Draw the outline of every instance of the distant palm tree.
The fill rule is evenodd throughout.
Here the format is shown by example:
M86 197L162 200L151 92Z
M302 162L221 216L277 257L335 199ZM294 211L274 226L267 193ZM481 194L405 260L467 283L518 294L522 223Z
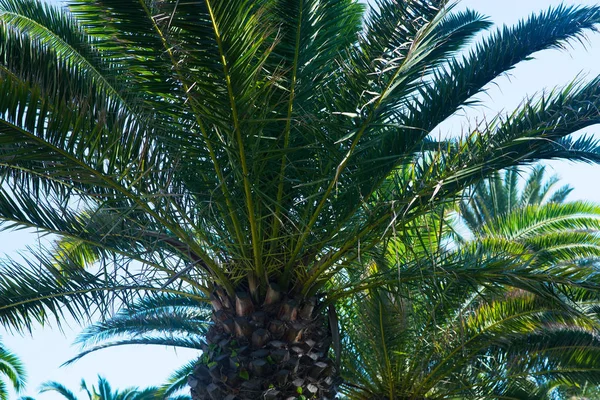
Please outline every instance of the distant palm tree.
M405 236L388 244L383 256L374 260L372 271L390 263L397 271L398 282L357 295L341 308L340 313L348 338L343 364L344 396L354 399L498 399L548 399L560 392L555 386L560 383L564 389L600 383L600 343L597 339L600 329L597 312L600 302L598 294L575 287L597 273L596 265L600 257L600 206L580 202L562 203L570 190L567 185L552 191L558 180L554 177L545 182L544 167L537 167L522 181L516 168L496 174L467 191L468 195L460 204L461 216L469 230L469 235L452 235L460 240L446 249L444 232L456 232L444 227L445 220L433 217L420 222L417 229L411 229L412 241L407 245ZM489 280L470 277L483 272L507 277L503 286L491 276ZM424 277L421 282L409 278L411 266L416 264ZM551 285L538 274L566 278Z
M474 252L486 252L491 254L528 259L547 273L560 275L560 271L570 271L575 281L583 281L586 269L583 265L596 262L600 256L600 205L581 201L565 202L566 197L572 190L568 185L552 190L558 182L557 178L544 179L544 167L538 166L526 177L523 189L519 188L516 169L507 170L502 174L497 174L472 188L464 200L459 202L460 219L468 229L468 233L463 235L453 234L460 244L461 251ZM576 261L580 267L580 271L573 265ZM461 231L459 226L454 232ZM577 276L578 271L584 275Z
M501 173L496 173L489 179L481 182L468 191L466 198L460 202L460 215L462 220L469 229L470 234L481 238L489 243L494 243L497 238L510 232L512 240L521 244L513 249L518 252L542 250L550 260L558 253L572 253L578 248L586 247L592 250L591 259L586 264L597 263L597 256L593 258L593 253L598 252L599 241L596 231L581 220L569 229L563 230L569 222L582 217L589 204L579 203L569 203L564 206L556 205L564 202L573 189L568 185L558 187L559 180L555 175L549 178L545 176L546 170L544 166L536 166L528 176L514 167ZM505 396L532 400L543 399L591 399L597 397L598 383L595 379L583 376L579 382L570 382L563 379L525 380L506 388ZM549 209L556 209L568 207L570 212L558 214L554 213ZM530 218L534 215L542 217Z
M121 391L113 389L107 380L99 376L97 387L93 386L89 387L83 379L80 388L85 393L88 400L179 400L189 400L190 396L163 397L159 397L157 393L157 389L152 387L144 389L133 388L129 388ZM66 400L80 400L74 393L63 385L54 381L50 381L41 385L40 389L40 393L49 392L56 392L62 396ZM35 400L30 397L23 397L19 400Z
M11 352L0 342L0 400L9 400L9 389L7 383L8 383L18 392L24 389L26 381L26 375L24 366L16 355Z
M510 168L502 172L496 172L489 178L484 180L465 191L464 199L458 203L460 212L460 216L473 235L482 234L483 227L493 219L530 206L536 206L548 203L563 203L574 188L567 184L557 188L560 179L556 176L546 177L546 166L538 165L528 174L516 167Z
M342 398L367 400L365 399L440 399L547 399L547 382L559 382L566 388L587 382L600 384L600 342L598 336L600 322L595 312L600 303L572 305L566 308L555 302L545 300L524 291L504 290L489 291L484 288L471 288L458 281L447 280L443 282L430 282L394 291L377 289L355 298L350 306L339 312L346 328L347 342L342 364L343 385Z
M189 382L195 399L241 398L335 397L338 365L329 356L329 345L339 349L335 311L327 308L338 299L382 284L391 278L367 274L365 260L383 243L405 232L411 223L452 200L465 188L497 170L542 159L600 161L598 144L589 138L573 139L568 135L600 122L600 77L528 100L512 114L473 128L462 137L439 141L430 135L438 125L463 108L471 105L493 80L539 51L562 47L599 27L600 7L554 7L511 27L501 28L471 47L472 39L492 25L487 18L473 11L455 11L446 0L378 0L368 6L357 0L72 0L68 9L33 0L0 0L0 218L3 228L31 228L61 238L57 245L35 252L23 262L8 260L0 270L0 322L21 329L65 312L82 321L96 310L107 314L115 307L158 292L180 293L202 302L209 299L215 315L206 336L209 347ZM487 274L486 279L507 280L514 276ZM371 279L343 280L349 275Z

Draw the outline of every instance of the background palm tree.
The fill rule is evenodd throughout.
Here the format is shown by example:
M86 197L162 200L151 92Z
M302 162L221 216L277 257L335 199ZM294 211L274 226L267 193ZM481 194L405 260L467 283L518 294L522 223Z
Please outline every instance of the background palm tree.
M566 308L555 302L549 302L527 292L503 291L497 290L492 294L484 290L469 290L460 282L439 282L435 285L424 285L418 288L403 288L403 292L395 294L379 289L354 300L356 305L343 314L349 342L343 364L343 397L354 399L533 399L549 381L560 382L566 387L600 382L600 372L597 366L600 355L600 343L597 339L599 323L594 307L587 303Z
M483 226L490 223L492 219L529 206L535 206L547 203L562 203L573 190L568 184L558 187L559 180L557 176L546 177L546 166L538 165L528 174L516 167L510 168L502 172L496 172L489 178L484 180L465 191L464 199L458 203L460 217L472 235L482 234Z
M530 399L555 398L567 388L597 384L599 379L597 336L600 327L597 315L598 295L568 281L551 283L536 280L535 274L524 284L525 277L534 270L559 276L570 270L575 282L583 283L597 271L600 208L580 202L562 203L570 190L566 185L554 192L549 189L558 182L554 176L544 185L544 167L538 167L522 183L515 168L496 175L466 191L468 195L460 204L461 215L470 231L468 236L456 234L456 230L444 229L445 220L438 218L420 222L418 229L410 230L414 238L409 244L393 242L385 249L384 256L375 260L377 265L391 265L397 270L399 283L357 295L343 307L342 318L349 342L344 363L345 395L350 398L412 399L429 398L501 398ZM470 279L469 273L461 274L461 268L476 274L486 271L506 276L517 275L522 279L507 280L505 285L483 284L484 279ZM409 279L411 262L418 264L424 278L421 282ZM431 268L451 272L440 277L429 272ZM443 232L459 240L449 246Z
M572 190L566 185L554 192L550 190L557 182L556 177L552 177L544 184L544 167L536 167L525 180L525 184L522 190L518 188L515 169L507 171L502 175L498 174L473 188L465 199L459 203L460 219L468 229L467 234L460 235L456 233L462 228L456 224L451 236L459 241L461 250L473 253L486 253L529 260L540 268L540 272L561 275L561 271L570 271L574 279L584 284L586 274L592 274L600 254L600 241L598 235L600 210L597 205L580 201L572 202L564 202L566 195ZM558 291L568 291L571 289L559 287Z
M363 262L382 244L492 171L541 159L562 158L598 162L598 143L587 138L572 140L568 135L599 122L600 84L579 82L523 103L512 115L473 129L463 137L440 142L428 136L434 128L463 107L471 105L489 82L540 50L564 46L600 23L599 7L557 7L495 32L465 54L472 38L492 24L474 11L453 12L444 0L380 1L368 9L358 1L216 0L172 1L74 0L68 11L31 0L0 0L0 87L7 95L0 98L0 215L4 228L29 227L61 237L59 243L21 263L8 260L0 271L0 322L21 329L67 311L81 321L95 311L109 313L116 306L159 292L181 293L201 302L210 299L215 322L206 335L209 346L190 381L194 398L318 397L333 398L338 366L327 356L331 341L338 350L335 310L326 308L340 298L374 287L392 278L383 273L356 280L370 265ZM503 282L514 278L524 285L532 278L476 273L471 278ZM543 275L537 267L536 282L571 279L567 270ZM598 288L591 279L585 288Z
M80 388L85 393L88 400L154 400L159 398L157 393L158 389L152 387L144 389L132 388L128 388L121 391L113 389L107 380L99 376L97 386L93 386L89 387L83 379ZM66 400L78 400L78 397L70 390L58 382L50 381L41 385L40 389L40 393L49 392L55 392L59 394ZM165 400L190 400L189 396L180 395L175 397L159 397ZM20 400L35 400L30 397L21 397Z

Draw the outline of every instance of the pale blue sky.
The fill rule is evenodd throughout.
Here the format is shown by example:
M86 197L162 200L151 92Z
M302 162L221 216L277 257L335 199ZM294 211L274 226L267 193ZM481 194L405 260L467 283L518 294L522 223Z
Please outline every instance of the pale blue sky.
M29 387L25 394L44 400L60 399L60 396L49 394L37 395L38 385L47 380L57 380L77 391L81 377L94 384L97 373L105 376L114 387L159 385L176 368L196 356L194 352L153 347L123 347L99 352L88 356L70 367L58 368L61 363L76 353L76 348L69 346L80 328L73 324L71 328L65 327L64 335L55 329L36 329L32 338L16 336L0 330L5 345L18 354L26 364L29 374ZM520 65L511 74L510 78L499 78L484 97L486 107L466 112L471 121L516 107L527 94L531 95L545 88L567 84L579 73L586 74L590 78L600 74L600 34L590 34L587 49L576 43L570 52L550 51L537 54L535 60ZM459 8L469 7L489 16L497 24L512 24L531 13L562 3L556 0L463 0ZM593 166L560 162L552 162L552 168L567 182L576 188L570 199L585 199L600 202L600 166ZM23 232L0 233L0 253L12 254L26 245L35 245L36 236ZM454 118L451 123L443 126L443 131L460 129L460 118ZM564 1L565 4L596 5L600 0Z

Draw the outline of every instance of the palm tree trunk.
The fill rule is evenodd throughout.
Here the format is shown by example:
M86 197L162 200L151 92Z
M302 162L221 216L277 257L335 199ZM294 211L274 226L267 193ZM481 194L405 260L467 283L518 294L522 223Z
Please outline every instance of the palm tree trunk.
M234 300L219 289L212 295L213 317L214 324L208 331L206 349L189 380L193 400L274 399L302 398L333 399L336 392L335 387L337 371L333 361L327 357L331 341L331 334L325 323L325 319L316 309L316 301L312 299L300 301L283 297L275 285L270 285L263 302L255 301L248 292L237 293Z

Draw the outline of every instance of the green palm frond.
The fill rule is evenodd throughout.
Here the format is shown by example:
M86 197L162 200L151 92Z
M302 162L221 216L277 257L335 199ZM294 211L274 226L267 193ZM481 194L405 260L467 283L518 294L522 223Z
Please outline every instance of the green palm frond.
M545 205L524 207L516 210L509 214L502 215L495 219L491 218L484 226L482 230L482 236L492 236L497 235L512 239L526 239L546 232L559 231L568 231L591 232L599 228L598 219L600 208L594 204L583 202L560 203L549 203Z
M78 400L76 395L70 390L63 385L57 382L45 382L40 386L39 391L42 393L50 391L53 391L58 393L67 400ZM89 397L90 400L92 399L91 394Z
M166 383L159 388L159 392L161 396L167 397L172 400L177 400L176 393L187 388L188 382L188 376L192 373L195 366L198 360L193 360L179 368L170 375Z
M92 324L79 334L75 341L82 347L81 352L64 364L68 364L78 360L86 355L99 350L116 346L137 344L170 346L202 350L206 347L205 338L208 328L212 323L210 306L206 303L199 302L197 297L192 293L178 292L180 293L160 293L150 297L143 298L135 302L130 306L123 309L112 318Z
M184 294L194 301L205 301L205 296L193 289L183 290L178 285L162 285L159 275L143 276L143 269L133 266L128 276L113 276L106 273L106 269L101 265L92 270L73 268L73 264L67 264L52 256L50 252L43 252L31 250L28 255L29 259L16 261L7 259L0 266L0 322L21 331L30 329L36 323L60 322L66 314L83 322L99 315L109 315L114 305L133 303L143 297L149 297L148 301L155 296L165 298L164 293Z
M6 348L0 342L0 399L4 400L8 400L9 395L7 382L13 387L15 391L19 392L24 389L26 382L26 376L25 367L17 356Z
M34 322L44 323L53 316L60 322L62 316L66 313L82 319L92 314L97 306L93 305L104 303L99 297L107 290L107 285L93 274L86 272L72 273L63 276L60 271L52 268L39 268L32 261L29 265L30 269L23 271L21 265L8 262L1 266L2 274L0 281L0 302L1 306L0 317L2 323L20 330L29 329Z
M147 336L142 335L129 339L115 339L96 345L92 345L88 348L80 351L77 355L63 363L63 365L68 365L77 361L88 354L104 349L118 346L141 345L152 345L184 348L198 350L205 350L206 344L204 340L193 336L189 337L173 337L166 335Z
M472 232L478 232L485 223L494 217L504 215L522 207L544 204L549 202L562 203L573 189L568 185L555 189L556 184L560 181L557 176L552 176L545 180L545 166L539 165L534 167L529 176L515 167L510 168L501 173L497 171L492 177L481 182L466 191L464 199L459 202L460 216ZM526 179L524 187L520 187L521 178Z
M172 335L193 333L200 336L206 333L207 327L210 323L210 305L199 303L194 299L186 298L181 294L176 295L170 294L161 294L150 299L157 305L148 307L148 299L135 303L132 309L125 309L121 311L111 319L92 325L84 330L77 338L77 342L83 344L93 344L105 341L109 338L127 335L146 335L160 331ZM160 303L164 300L171 300L171 304Z

